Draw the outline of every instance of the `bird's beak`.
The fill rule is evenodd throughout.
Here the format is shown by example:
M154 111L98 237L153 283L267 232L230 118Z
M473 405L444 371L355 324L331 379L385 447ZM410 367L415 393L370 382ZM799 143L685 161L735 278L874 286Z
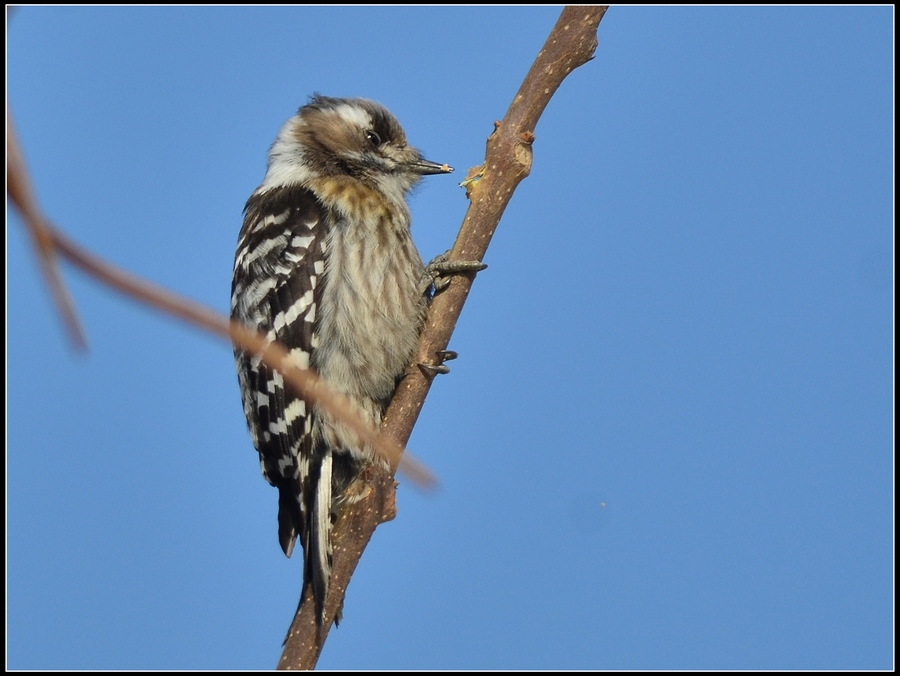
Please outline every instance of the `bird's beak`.
M409 164L409 169L414 172L423 175L429 175L446 173L450 173L454 171L454 169L446 164L439 164L420 157L420 158Z

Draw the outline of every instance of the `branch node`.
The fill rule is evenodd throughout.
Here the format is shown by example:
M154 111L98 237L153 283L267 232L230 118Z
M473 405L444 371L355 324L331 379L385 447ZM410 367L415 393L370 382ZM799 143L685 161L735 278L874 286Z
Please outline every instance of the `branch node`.
M484 175L485 165L481 165L470 168L466 177L459 185L465 189L467 198L471 201L479 183Z
M522 178L523 178L529 175L533 159L533 152L531 143L516 143L514 149L515 159L521 171Z

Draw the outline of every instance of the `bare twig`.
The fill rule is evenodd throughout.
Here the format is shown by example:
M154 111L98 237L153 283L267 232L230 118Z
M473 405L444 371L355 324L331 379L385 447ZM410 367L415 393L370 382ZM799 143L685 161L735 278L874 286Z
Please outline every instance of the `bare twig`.
M77 348L87 349L87 341L69 292L63 281L56 263L55 252L45 219L38 205L28 174L13 123L11 111L7 110L7 192L11 201L18 209L29 232L40 262L42 271L71 340Z
M391 462L395 462L403 456L403 473L417 484L427 486L434 483L434 479L425 467L416 461L408 462L401 446L384 434L380 434L369 424L362 419L349 400L329 389L314 371L298 367L284 346L266 339L265 335L233 321L208 308L170 292L114 266L76 245L63 234L47 224L47 234L53 245L64 258L103 283L158 310L228 339L248 353L259 355L262 362L281 373L287 383L312 404L317 405L352 429L363 443L371 446Z
M591 59L597 45L596 29L608 8L603 7L566 7L531 68L505 116L488 139L485 164L471 172L466 184L471 203L449 260L481 260L499 221L517 185L530 172L535 125L553 94L571 71ZM315 666L336 612L342 603L350 577L375 528L394 515L394 481L387 473L373 469L366 498L344 508L333 531L334 561L328 596L325 603L325 628L317 631L314 605L307 595L294 618L278 669L310 669ZM436 363L436 352L446 349L475 274L453 276L450 286L435 297L411 367L395 393L382 426L382 432L401 444L408 440L433 379L415 365Z
M116 267L80 247L53 226L43 215L31 189L28 174L10 121L8 125L8 194L21 213L31 235L59 308L77 344L85 345L83 334L68 293L56 265L56 254L62 256L91 276L126 295L160 311L174 316L229 340L249 353L259 355L262 362L281 373L287 383L312 404L317 404L331 416L348 426L364 444L370 445L393 465L402 459L402 472L416 484L425 487L432 486L436 481L424 465L404 453L401 446L362 419L356 409L346 398L331 391L314 372L297 366L284 347L210 309L179 296Z
M592 59L597 45L597 28L608 7L566 7L528 73L502 121L495 123L495 129L488 139L484 165L471 170L465 183L470 203L449 260L482 260L498 223L517 186L530 173L535 126L549 101L569 72ZM452 276L450 286L434 298L413 364L433 363L436 352L446 349L474 279L474 274ZM412 367L394 397L385 417L384 431L401 443L409 438L432 381L418 369Z

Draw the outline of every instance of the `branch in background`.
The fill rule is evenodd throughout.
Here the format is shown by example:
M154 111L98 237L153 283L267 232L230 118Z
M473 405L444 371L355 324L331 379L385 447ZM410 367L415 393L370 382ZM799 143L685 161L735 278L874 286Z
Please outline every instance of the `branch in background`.
M56 263L54 247L47 223L40 209L30 182L13 124L11 111L7 111L7 193L25 220L40 262L42 271L69 335L74 345L81 349L87 349L87 341L69 292L63 281Z
M56 300L67 326L78 344L84 345L83 334L68 293L55 262L55 255L60 255L89 275L129 297L226 339L249 353L259 355L262 362L281 373L287 383L306 399L319 406L354 431L363 443L371 446L393 464L402 459L402 472L418 485L431 487L436 481L424 465L404 453L401 445L362 419L353 405L344 397L331 391L314 372L297 366L283 346L267 340L265 335L245 327L208 308L172 293L110 264L80 247L51 225L43 216L34 197L13 128L8 124L8 194L20 212L34 243Z
M535 126L549 101L569 72L592 59L597 45L596 31L608 7L566 7L537 57L502 121L495 124L495 130L488 139L484 165L472 170L464 184L471 202L449 260L482 260L498 223L516 187L530 172ZM316 627L315 606L309 597L303 600L290 628L278 669L313 669L318 659L332 621L342 604L347 586L360 557L376 527L394 516L395 483L392 476L373 467L365 498L343 508L332 534L334 550L332 575L325 605L325 626L321 631ZM416 365L439 363L436 353L446 349L474 278L471 274L453 275L449 286L434 298L411 366L394 395L382 426L382 433L402 445L408 440L429 391L433 375L427 375Z

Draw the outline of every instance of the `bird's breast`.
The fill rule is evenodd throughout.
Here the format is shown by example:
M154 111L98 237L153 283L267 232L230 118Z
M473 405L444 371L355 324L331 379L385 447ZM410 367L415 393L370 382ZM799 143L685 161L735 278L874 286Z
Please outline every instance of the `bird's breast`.
M313 354L312 364L330 386L354 400L379 421L384 406L393 392L398 377L404 372L412 357L428 305L421 286L425 268L410 235L408 213L391 214L389 210L384 210L373 218L351 222L339 219L327 235L324 279L317 328L319 341Z

